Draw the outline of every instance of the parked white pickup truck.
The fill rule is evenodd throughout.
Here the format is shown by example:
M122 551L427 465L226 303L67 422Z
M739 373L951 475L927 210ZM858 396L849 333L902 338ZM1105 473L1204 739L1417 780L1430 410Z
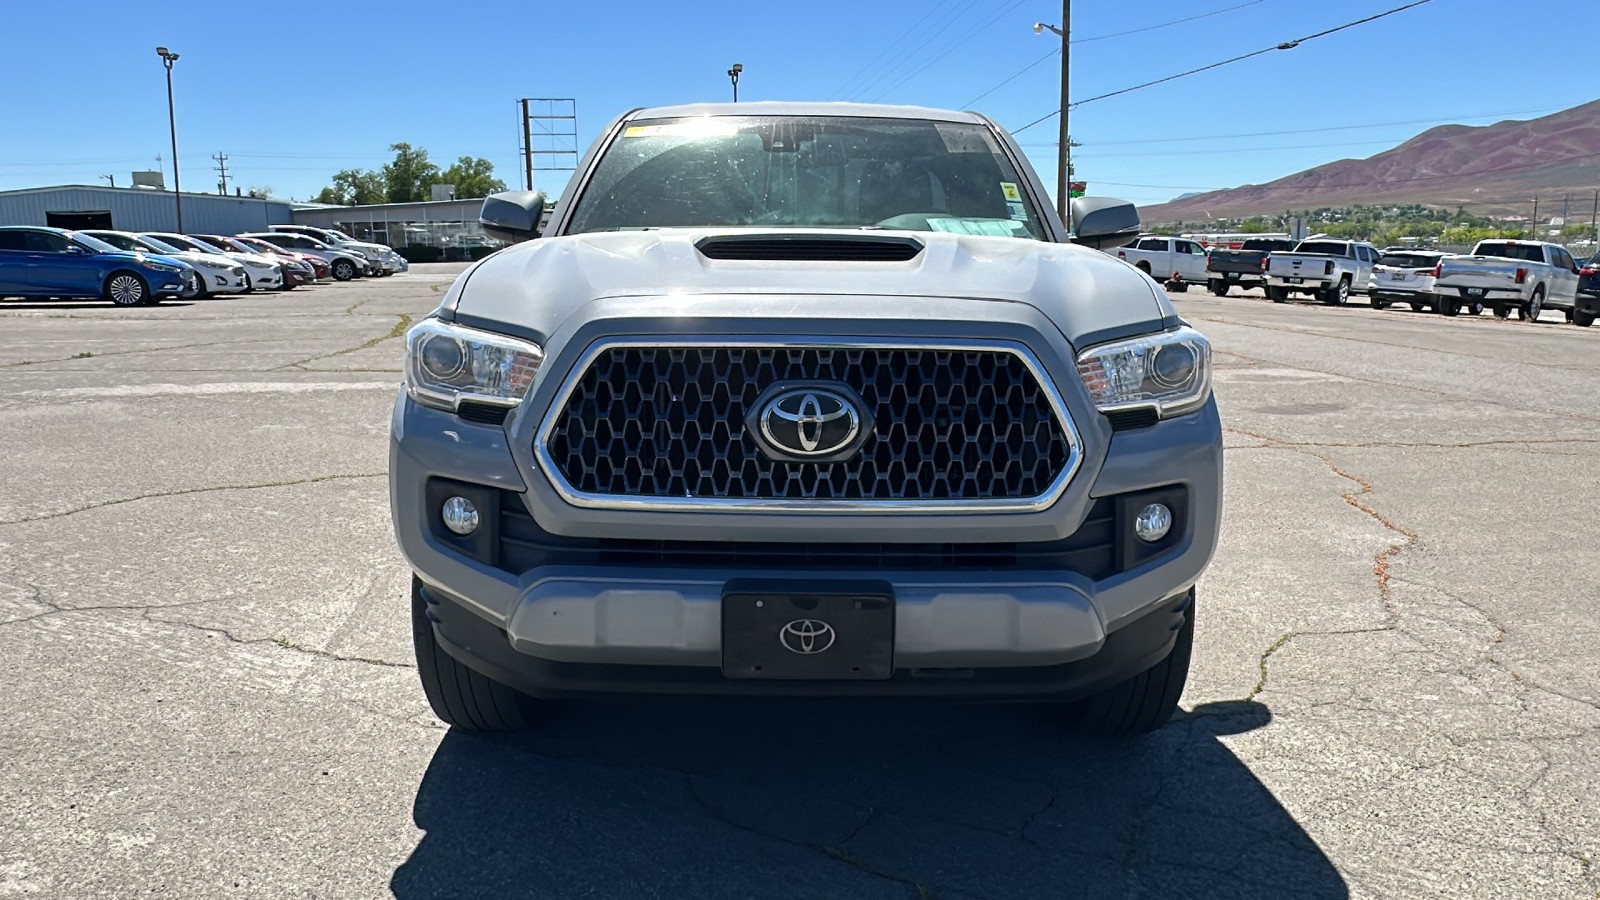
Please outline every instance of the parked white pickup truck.
M1573 318L1580 271L1572 257L1563 247L1545 242L1493 239L1480 241L1468 255L1453 257L1441 261L1435 283L1445 315L1457 315L1462 305L1478 302L1488 304L1497 318L1506 318L1514 306L1524 320L1535 321L1545 308L1563 309L1569 322Z
M1145 235L1129 246L1117 250L1115 255L1177 292L1186 292L1189 284L1205 284L1207 280L1207 257L1204 247L1197 242L1188 239L1157 235Z
M1273 252L1268 258L1267 274L1267 294L1273 302L1284 303L1295 293L1309 294L1327 305L1345 305L1352 292L1366 290L1370 285L1373 267L1380 254L1370 243L1362 242L1313 238L1302 241L1292 252Z

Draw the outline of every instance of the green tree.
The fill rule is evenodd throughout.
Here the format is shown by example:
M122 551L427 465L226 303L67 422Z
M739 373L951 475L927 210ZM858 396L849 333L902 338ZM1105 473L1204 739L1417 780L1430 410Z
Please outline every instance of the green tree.
M323 189L315 198L315 202L345 205L360 205L382 203L387 199L383 175L376 171L353 169L346 169L338 172L332 177L332 185Z
M395 154L394 160L383 167L382 178L386 188L387 201L392 203L424 201L431 199L431 185L440 181L440 169L429 160L427 150L420 148L414 148L408 143L401 142L389 146Z
M442 173L439 178L440 182L455 185L455 197L459 199L480 198L496 192L504 191L508 188L503 180L494 177L492 163L486 158L461 156L456 163Z

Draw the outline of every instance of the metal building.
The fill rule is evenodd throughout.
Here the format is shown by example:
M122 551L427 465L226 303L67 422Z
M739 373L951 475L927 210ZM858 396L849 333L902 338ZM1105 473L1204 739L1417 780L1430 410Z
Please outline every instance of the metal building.
M464 242L487 243L478 220L483 202L482 198L352 206L297 205L293 211L293 224L339 229L361 240L383 243L393 247L422 246L447 247Z
M79 229L94 228L134 231L177 231L174 195L169 191L98 186L70 185L6 191L0 191L0 225L38 225ZM186 232L230 234L262 230L273 224L291 224L294 220L289 203L279 200L186 192L182 194L183 227Z

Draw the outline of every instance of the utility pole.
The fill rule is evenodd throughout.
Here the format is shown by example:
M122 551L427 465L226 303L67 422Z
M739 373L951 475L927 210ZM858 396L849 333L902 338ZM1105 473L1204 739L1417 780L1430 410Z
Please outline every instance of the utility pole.
M179 162L177 149L172 81L172 67L179 58L179 54L171 52L165 47L158 47L156 51L163 61L166 72L166 77L169 106L169 124L173 154L174 172L174 191L177 231L183 233L181 206L181 189L179 179Z
M1594 196L1594 205L1591 226L1592 231L1591 240L1595 242L1594 247L1596 253L1591 255L1600 255L1600 190L1596 190Z
M1060 37L1062 44L1061 78L1058 146L1057 208L1060 218L1070 235L1072 228L1070 198L1071 143L1069 121L1070 93L1069 77L1070 71L1070 0L1062 0L1062 23L1060 27L1036 21L1033 27L1034 34L1039 34L1047 30Z
M1538 207L1539 199L1536 194L1533 198L1533 207L1532 218L1530 221L1530 229L1529 240L1538 240Z
M217 162L216 170L219 172L219 194L226 195L228 178L226 163L228 157L220 151L211 157Z
M1059 140L1057 189L1059 213L1069 235L1073 229L1070 201L1071 142L1069 124L1070 26L1070 0L1063 0L1062 23L1062 52L1060 96L1061 110L1059 126Z

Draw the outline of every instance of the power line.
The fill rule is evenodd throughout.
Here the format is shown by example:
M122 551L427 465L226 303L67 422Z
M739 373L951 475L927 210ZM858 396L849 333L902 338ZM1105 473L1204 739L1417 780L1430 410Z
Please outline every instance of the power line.
M1377 140L1308 145L1285 145L1202 150L1192 150L1107 154L1103 156L1095 152L1074 154L1074 159L1113 159L1205 155L1217 155L1237 153L1286 150L1336 148L1343 147L1385 145L1393 146L1402 139ZM1034 147L1056 147L1055 143L1023 145Z
M1047 60L1059 55L1062 51L1058 48L1054 48L1036 60L1002 81L965 103L961 104L961 109L969 108L974 104Z
M991 27L1007 14L1023 4L1027 0L1016 0L1012 4L991 15L987 22L974 28L970 28L957 36L955 40L946 45L941 51L918 67L910 71L893 83L879 92L880 96L891 92L944 58L956 49L965 45L976 35Z
M848 91L865 75L875 67L886 57L893 52L915 32L921 28L922 24L938 13L950 0L942 0L931 9L914 25L902 31L898 37L885 48L865 66L854 74L834 92L834 96L843 99Z
M1071 40L1070 44L1074 45L1098 41L1147 32L1214 16L1266 2L1266 0L1250 0L1250 1L1210 12L1158 24L1125 31Z
M903 52L877 75L860 85L856 90L851 92L854 97L865 98L867 93L898 73L897 70L908 64L926 47L949 30L951 26L976 5L979 0L967 0L965 5L954 8L922 39L921 43L907 46Z
M1248 2L1202 14L1122 32L1071 40L1069 44L1074 45L1141 33L1214 16L1266 2L1266 0L1252 0ZM965 109L1034 68L1046 60L1060 53L1060 49L1056 48L972 99L960 106Z
M1428 3L1433 0L1414 0L1405 5L1300 38L1169 76L1092 97L1068 104L1068 109L1076 109L1082 105L1169 82L1279 50L1293 49L1305 42L1392 15ZM1056 109L1013 131L1013 136L1062 113L1060 109Z
M1395 121L1274 131L1188 137L1117 141L1094 141L1095 147L1118 146L1132 146L1270 136L1296 135L1314 133L1419 124L1454 124L1464 120L1495 118L1501 116L1564 110L1570 107L1541 107L1482 114L1466 114L1419 120ZM1049 143L1025 144L1021 146L1055 146L1054 142Z

